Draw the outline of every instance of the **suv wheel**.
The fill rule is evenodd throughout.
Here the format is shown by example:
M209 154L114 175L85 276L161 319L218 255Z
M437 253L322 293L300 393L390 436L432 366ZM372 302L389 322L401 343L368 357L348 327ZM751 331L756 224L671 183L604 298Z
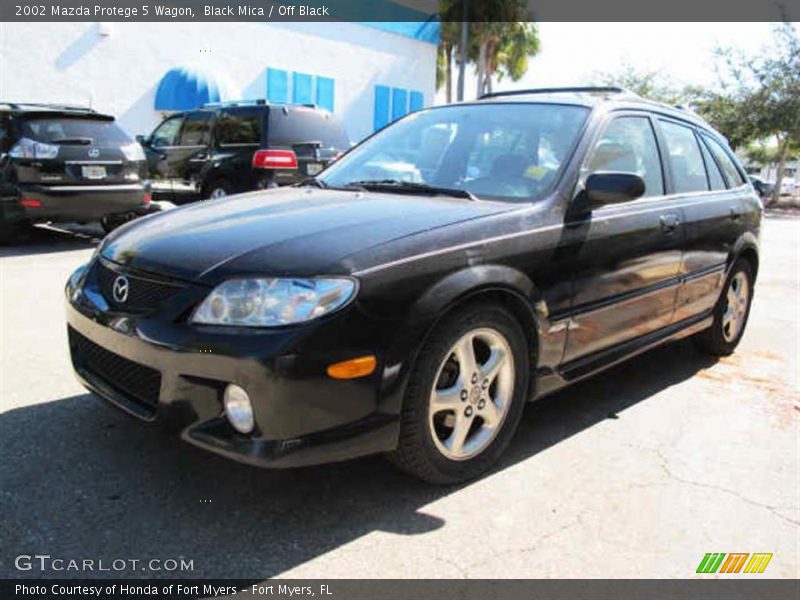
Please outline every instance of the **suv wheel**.
M693 339L697 348L704 353L716 356L726 356L732 353L742 338L749 315L753 294L753 281L752 268L747 260L739 259L734 265L721 295L714 310L714 320L711 327L696 335Z
M219 199L230 195L232 191L230 184L224 180L219 180L213 181L207 186L204 196L207 199Z
M473 305L452 315L436 328L421 351L412 373L403 408L399 446L389 457L396 465L422 479L434 483L453 483L474 478L489 469L507 446L516 429L523 410L528 386L530 360L526 338L513 315L500 306Z

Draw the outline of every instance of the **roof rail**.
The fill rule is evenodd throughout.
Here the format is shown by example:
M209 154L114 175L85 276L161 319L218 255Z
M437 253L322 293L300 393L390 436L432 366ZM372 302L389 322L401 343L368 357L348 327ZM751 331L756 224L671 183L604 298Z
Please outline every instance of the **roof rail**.
M29 109L42 108L54 110L71 110L91 112L95 112L95 110L88 106L54 103L30 103L8 102L0 102L0 103L8 106L15 110L20 109Z
M247 106L261 106L271 104L267 99L244 99L242 100L235 100L212 102L204 103L200 108L217 108L224 107Z
M615 93L632 94L630 91L620 87L610 86L578 86L574 87L561 87L524 89L493 92L482 95L479 99L519 95L560 93L598 93L602 92L609 93Z

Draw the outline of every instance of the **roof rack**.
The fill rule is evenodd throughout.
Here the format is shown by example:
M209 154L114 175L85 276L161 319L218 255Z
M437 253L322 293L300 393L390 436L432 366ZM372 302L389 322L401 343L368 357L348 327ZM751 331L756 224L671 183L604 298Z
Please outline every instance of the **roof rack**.
M269 101L265 99L243 99L239 100L234 100L204 103L201 108L214 108L240 106L255 106L270 105Z
M480 99L509 96L522 95L560 93L609 93L632 94L630 91L620 87L610 86L578 86L574 87L561 87L524 89L493 92L482 95Z
M53 110L70 110L91 112L95 112L95 110L88 106L53 103L30 103L8 102L0 102L2 104L8 106L13 110L26 109L35 109L39 108Z

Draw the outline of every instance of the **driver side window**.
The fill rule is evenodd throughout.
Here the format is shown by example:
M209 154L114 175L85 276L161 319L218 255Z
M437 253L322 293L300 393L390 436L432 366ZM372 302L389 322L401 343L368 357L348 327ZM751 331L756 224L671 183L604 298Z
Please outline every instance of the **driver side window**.
M165 121L155 129L151 137L151 145L156 148L174 146L178 146L178 138L184 118L182 117L172 117Z
M609 123L589 154L582 170L583 180L589 175L595 172L616 172L633 173L642 177L645 182L645 196L662 196L665 190L660 157L654 131L649 118L642 116L625 116L616 118Z

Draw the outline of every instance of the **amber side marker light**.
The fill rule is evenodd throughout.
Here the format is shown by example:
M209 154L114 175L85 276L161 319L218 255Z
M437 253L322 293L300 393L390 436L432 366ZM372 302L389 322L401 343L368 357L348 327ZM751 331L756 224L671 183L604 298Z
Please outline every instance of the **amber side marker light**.
M327 373L331 378L338 379L352 379L362 377L371 374L376 369L376 357L371 356L364 356L333 364L327 367Z

